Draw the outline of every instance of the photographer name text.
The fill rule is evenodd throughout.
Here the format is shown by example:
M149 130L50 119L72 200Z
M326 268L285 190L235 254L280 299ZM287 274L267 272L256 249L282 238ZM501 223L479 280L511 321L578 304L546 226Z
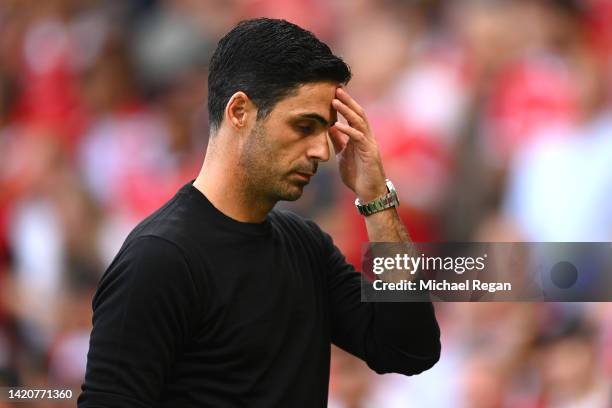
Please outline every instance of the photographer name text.
M462 282L452 282L445 280L421 280L417 282L406 280L401 280L398 282L386 282L380 279L373 281L373 288L378 291L474 291L487 291L492 293L499 291L512 291L512 284L508 282L486 282L475 279L470 280L466 280Z

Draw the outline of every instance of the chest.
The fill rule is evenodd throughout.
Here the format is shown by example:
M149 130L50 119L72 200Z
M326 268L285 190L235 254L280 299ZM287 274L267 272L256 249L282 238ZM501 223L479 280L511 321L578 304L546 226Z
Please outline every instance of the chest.
M202 259L207 277L206 315L195 340L209 350L224 356L229 360L246 363L269 358L293 348L308 348L317 342L319 348L329 344L329 336L326 286L323 273L312 249L295 242L277 238L266 240L255 240L239 245L225 245L221 242L202 249L204 255Z

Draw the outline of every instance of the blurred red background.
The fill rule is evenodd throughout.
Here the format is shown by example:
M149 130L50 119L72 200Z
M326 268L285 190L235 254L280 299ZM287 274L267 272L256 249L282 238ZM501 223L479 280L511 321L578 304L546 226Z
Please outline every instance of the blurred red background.
M607 0L428 1L320 0L137 0L108 2L100 0L4 0L0 2L0 386L69 387L78 392L84 373L91 321L91 297L102 273L132 227L196 175L207 145L206 89L207 63L218 39L241 19L260 16L284 18L313 31L350 64L354 75L348 89L365 108L381 147L388 177L394 181L403 203L399 208L414 241L612 241L612 122L610 93L612 69L612 2ZM432 370L413 378L374 375L363 363L340 350L333 349L330 407L612 407L612 307L608 304L438 303L436 307L443 333L443 358ZM356 266L367 234L352 204L354 198L340 182L334 162L324 164L300 201L281 205L319 222ZM40 402L28 406L59 406Z

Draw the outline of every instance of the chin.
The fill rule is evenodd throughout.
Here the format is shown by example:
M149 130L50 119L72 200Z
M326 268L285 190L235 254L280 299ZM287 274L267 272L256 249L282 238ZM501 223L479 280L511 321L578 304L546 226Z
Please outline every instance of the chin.
M286 196L281 199L283 201L294 201L298 200L301 196L302 195L301 193L299 194L288 196Z
M286 201L295 201L301 197L303 193L303 186L301 185L299 186L294 184L292 185L291 185L279 194L279 200Z
M300 191L293 194L284 194L280 199L280 200L287 201L295 201L299 199L302 195L303 194L302 191Z

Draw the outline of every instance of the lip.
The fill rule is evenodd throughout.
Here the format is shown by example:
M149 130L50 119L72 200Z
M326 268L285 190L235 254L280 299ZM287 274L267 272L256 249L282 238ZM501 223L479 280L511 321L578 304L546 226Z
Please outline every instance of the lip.
M315 174L311 173L306 173L298 172L294 172L294 174L306 181L310 181L310 178Z

